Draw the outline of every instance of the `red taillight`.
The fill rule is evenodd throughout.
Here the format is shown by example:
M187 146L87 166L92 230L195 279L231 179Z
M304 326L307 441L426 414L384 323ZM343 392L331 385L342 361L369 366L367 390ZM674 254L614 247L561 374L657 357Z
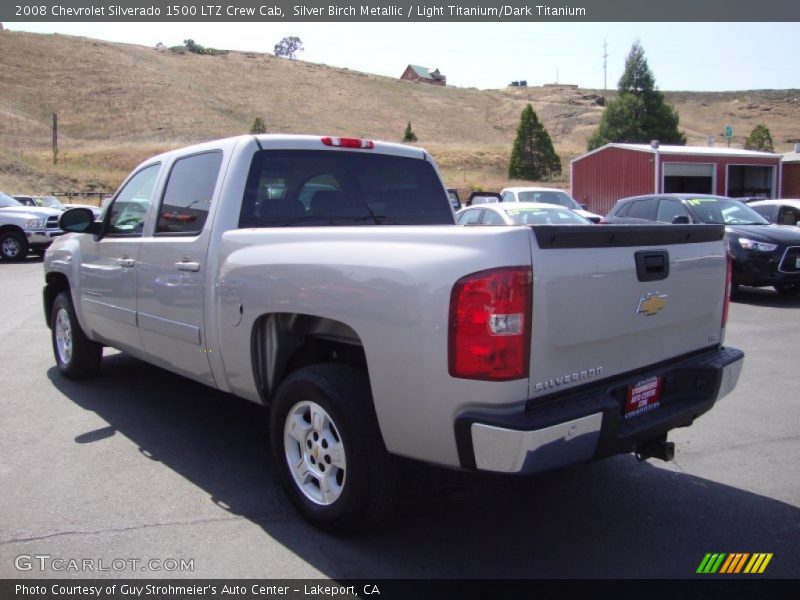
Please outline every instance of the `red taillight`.
M451 376L460 378L499 381L518 379L528 377L532 299L532 273L530 267L510 267L479 272L464 277L456 282L451 295L449 333L449 371Z
M323 144L327 146L347 148L364 149L374 149L375 146L373 141L356 138L328 137L323 137L321 140Z
M732 284L732 258L730 252L726 249L726 275L725 292L722 317L721 327L726 327L728 317Z

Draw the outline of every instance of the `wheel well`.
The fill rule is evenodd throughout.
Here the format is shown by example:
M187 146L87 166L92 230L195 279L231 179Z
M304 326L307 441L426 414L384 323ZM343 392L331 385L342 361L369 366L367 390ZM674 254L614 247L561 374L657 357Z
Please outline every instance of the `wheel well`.
M70 289L69 283L67 277L60 273L48 273L46 276L46 285L43 292L43 298L45 317L46 322L48 327L51 327L51 318L52 308L56 298L61 291L66 291Z
M254 325L252 337L252 365L260 395L264 403L269 403L278 386L285 377L300 368L315 364L341 362L367 372L366 358L360 338L352 328L338 321L317 316L291 313L274 313L260 317Z

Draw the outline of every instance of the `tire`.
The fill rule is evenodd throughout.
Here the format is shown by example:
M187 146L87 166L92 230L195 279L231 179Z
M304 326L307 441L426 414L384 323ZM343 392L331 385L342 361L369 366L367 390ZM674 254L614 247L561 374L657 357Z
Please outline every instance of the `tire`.
M8 231L0 234L0 259L11 261L20 261L26 258L29 248L27 240L24 234L16 231Z
M355 368L341 364L322 364L299 369L286 378L275 395L270 418L270 445L279 477L292 503L305 519L318 528L335 533L352 532L378 521L390 511L396 498L396 477L394 460L386 451L378 427L367 377Z
M102 358L102 345L90 340L84 333L77 319L70 295L68 291L62 291L56 298L53 305L51 315L51 339L57 368L64 377L71 379L77 379L89 377L95 375L99 372Z
M775 286L776 291L783 296L795 296L800 295L800 283L789 283Z

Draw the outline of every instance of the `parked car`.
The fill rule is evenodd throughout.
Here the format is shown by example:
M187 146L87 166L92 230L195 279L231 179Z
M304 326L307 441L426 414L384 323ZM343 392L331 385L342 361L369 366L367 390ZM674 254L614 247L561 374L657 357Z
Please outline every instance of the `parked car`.
M587 210L585 205L581 205L575 200L565 191L557 188L537 187L508 187L500 191L502 202L536 202L563 206L575 212L593 223L599 223L602 217Z
M692 223L725 224L729 250L733 261L732 282L732 292L740 285L751 286L771 286L784 295L797 295L800 291L800 231L771 224L752 207L736 199L719 196L696 194L662 194L627 198L619 200L603 221L611 224L660 222L678 224Z
M26 206L12 197L0 192L0 260L23 260L27 255L29 251L40 254L52 243L53 239L63 233L58 224L58 219L62 211L55 209Z
M471 193L466 203L466 206L495 203L501 202L501 195L495 192L476 191Z
M800 200L796 199L776 199L772 200L760 200L747 204L754 210L770 222L775 224L797 226L800 221Z
M453 188L446 188L447 194L453 208L456 211L462 208L460 198L457 189Z
M526 202L486 204L478 206L464 208L456 213L457 223L461 225L591 225L591 222L569 209L556 205Z
M21 203L27 206L51 208L63 211L72 208L87 208L91 210L95 216L95 218L99 218L102 212L100 207L88 204L72 203L63 203L53 196L41 196L19 195L12 196Z

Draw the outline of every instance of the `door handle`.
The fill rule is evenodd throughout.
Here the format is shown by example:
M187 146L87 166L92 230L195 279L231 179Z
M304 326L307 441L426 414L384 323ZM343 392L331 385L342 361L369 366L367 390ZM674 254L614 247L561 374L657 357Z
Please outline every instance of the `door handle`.
M134 267L136 263L135 259L124 257L116 258L116 262L119 266L129 268Z
M182 271L195 272L199 271L200 267L199 263L195 261L182 260L175 263L175 265L178 269Z

